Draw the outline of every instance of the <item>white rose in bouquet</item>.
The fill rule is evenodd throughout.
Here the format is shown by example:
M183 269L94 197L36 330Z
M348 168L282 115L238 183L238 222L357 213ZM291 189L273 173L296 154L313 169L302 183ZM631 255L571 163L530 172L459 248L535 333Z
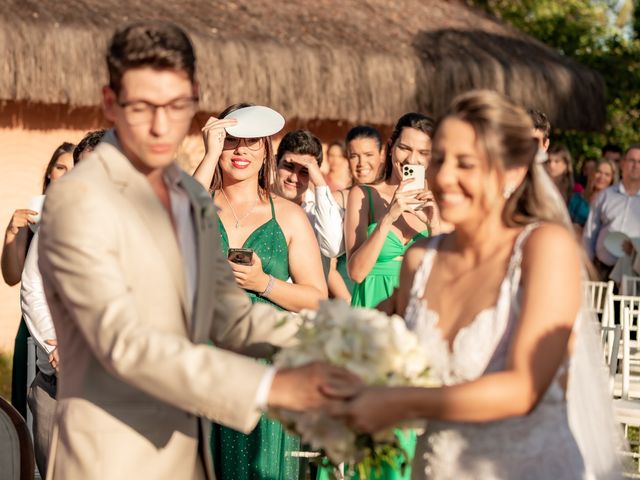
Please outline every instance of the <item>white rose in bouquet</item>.
M299 343L292 347L281 350L274 358L275 366L282 368L299 366L314 361L322 361L343 367L358 375L366 384L399 386L403 385L426 386L435 385L429 375L429 359L427 354L420 346L414 333L408 330L403 319L398 316L389 316L376 310L351 307L342 300L322 301L318 312L304 311L300 313L302 324L297 336ZM275 409L271 414L300 436L303 442L322 452L333 466L347 462L357 469L359 465L377 463L391 459L400 449L392 429L372 435L357 434L341 421L321 411L299 413Z

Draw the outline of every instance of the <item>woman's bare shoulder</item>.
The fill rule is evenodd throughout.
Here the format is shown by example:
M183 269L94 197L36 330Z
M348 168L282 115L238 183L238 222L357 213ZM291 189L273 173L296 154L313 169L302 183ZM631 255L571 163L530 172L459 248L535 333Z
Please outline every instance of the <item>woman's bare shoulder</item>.
M523 248L523 260L529 259L550 258L558 261L573 260L580 256L580 247L572 231L561 225L553 223L543 223L533 230L524 243Z

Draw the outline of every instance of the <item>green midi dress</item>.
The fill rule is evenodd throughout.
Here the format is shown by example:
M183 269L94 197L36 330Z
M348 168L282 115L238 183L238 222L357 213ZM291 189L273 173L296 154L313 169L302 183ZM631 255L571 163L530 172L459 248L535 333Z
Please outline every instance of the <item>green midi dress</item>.
M247 435L218 424L213 423L210 444L217 480L295 480L299 478L300 460L291 456L291 452L300 450L300 442L298 437L285 432L281 424L263 415L255 429ZM270 197L272 218L253 231L244 243L243 248L251 248L261 259L264 272L284 282L289 278L288 257L288 243L276 219L273 201ZM227 232L219 219L222 252L226 257L229 244ZM246 291L253 303L260 302L270 304L281 310L279 306L254 292Z
M428 229L415 234L405 245L393 231L389 231L375 264L363 282L355 284L352 297L352 306L374 308L381 302L389 298L399 283L399 278L401 263L401 258L409 247L419 239L429 237ZM382 470L381 474L377 475L372 471L366 480L409 480L411 476L410 467L406 468L403 475L399 469L395 469L385 466ZM406 451L411 460L415 452L416 436L414 432L407 432L397 431L396 434L399 438L401 447ZM367 231L368 237L376 227L371 187L366 185L362 187L367 194L369 205L369 223ZM320 469L317 480L325 480L330 478L328 472ZM359 479L359 475L355 474L349 480ZM398 458L396 462L400 463L402 459Z

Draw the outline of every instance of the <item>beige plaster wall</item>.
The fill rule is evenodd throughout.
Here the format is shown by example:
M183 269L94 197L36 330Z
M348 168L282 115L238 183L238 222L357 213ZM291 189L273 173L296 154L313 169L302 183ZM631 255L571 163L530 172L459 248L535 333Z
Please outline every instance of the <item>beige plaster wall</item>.
M27 208L30 198L41 193L43 176L47 164L55 148L65 141L76 143L84 136L86 130L69 129L39 130L30 130L22 128L0 128L0 220L2 239L13 212L19 208ZM0 351L13 349L13 343L20 319L19 286L10 287L0 280ZM201 158L204 150L199 136L192 135L186 139L181 152L181 162L186 169L195 168L196 159Z
M41 193L44 171L54 149L64 141L75 143L81 139L85 132L81 130L65 129L44 131L40 130L26 130L22 128L0 128L0 188L0 221L3 236L7 225L14 211L19 208L26 208L31 197ZM20 318L19 297L19 285L11 287L0 281L0 350L13 350L13 342Z

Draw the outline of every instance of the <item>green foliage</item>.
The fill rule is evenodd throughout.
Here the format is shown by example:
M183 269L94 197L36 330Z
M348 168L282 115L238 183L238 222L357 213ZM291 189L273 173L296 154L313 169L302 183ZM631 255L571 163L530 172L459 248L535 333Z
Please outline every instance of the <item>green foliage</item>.
M604 78L607 89L607 123L603 132L583 132L555 130L553 141L565 143L578 156L599 156L600 148L606 143L616 143L625 147L640 140L640 0L564 0L560 2L553 0L467 0L471 4L477 6L590 68L599 72Z
M392 443L376 443L371 435L367 434L361 434L357 436L356 443L360 449L364 452L364 458L358 463L354 465L347 465L345 478L351 478L356 472L360 479L368 479L372 471L375 478L382 478L385 466L404 475L407 468L410 462L410 458L407 452L400 444L397 438ZM311 461L327 472L330 480L338 480L342 478L338 465L334 465L322 451L321 456Z

